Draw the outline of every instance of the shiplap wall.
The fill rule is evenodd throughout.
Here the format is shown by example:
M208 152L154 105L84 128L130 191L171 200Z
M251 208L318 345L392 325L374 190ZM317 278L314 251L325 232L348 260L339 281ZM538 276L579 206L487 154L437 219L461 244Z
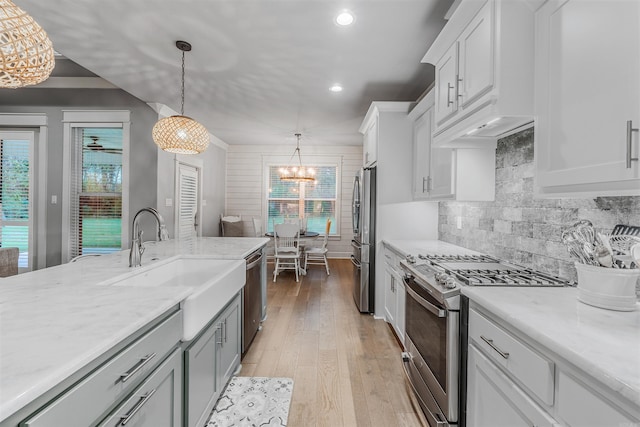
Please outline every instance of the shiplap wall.
M265 180L266 174L264 170L265 159L280 157L287 163L295 147L291 145L274 146L240 145L230 145L227 152L226 201L226 215L242 215L246 232L253 230L252 218L262 218L266 217L265 206ZM362 164L362 146L302 146L301 151L303 165L312 165L315 159L332 157L340 159L339 208L340 236L330 238L328 245L330 258L348 258L351 253L351 240L353 236L351 217L352 188L354 176Z

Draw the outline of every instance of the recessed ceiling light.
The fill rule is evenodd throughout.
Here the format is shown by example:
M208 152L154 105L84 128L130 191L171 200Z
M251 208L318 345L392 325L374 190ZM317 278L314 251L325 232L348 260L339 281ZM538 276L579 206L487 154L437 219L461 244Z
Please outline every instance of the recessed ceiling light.
M334 85L330 87L330 91L335 92L340 92L344 89L343 88L342 86L338 84L334 84Z
M354 21L355 20L354 16L350 11L346 10L343 11L337 15L335 20L338 25L342 26L346 26L351 25Z

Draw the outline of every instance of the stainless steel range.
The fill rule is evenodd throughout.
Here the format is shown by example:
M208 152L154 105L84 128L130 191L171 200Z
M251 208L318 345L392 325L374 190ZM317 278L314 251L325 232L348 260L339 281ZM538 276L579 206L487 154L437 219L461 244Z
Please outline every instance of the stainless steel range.
M418 260L411 257L400 263L405 272L406 306L406 327L405 346L407 351L402 354L406 374L430 425L436 427L456 426L464 419L459 410L464 407L465 395L461 392L461 370L466 364L466 331L464 319L461 327L461 316L465 316L464 301L460 295L461 286L533 286L558 287L570 285L565 280L485 255L419 255Z

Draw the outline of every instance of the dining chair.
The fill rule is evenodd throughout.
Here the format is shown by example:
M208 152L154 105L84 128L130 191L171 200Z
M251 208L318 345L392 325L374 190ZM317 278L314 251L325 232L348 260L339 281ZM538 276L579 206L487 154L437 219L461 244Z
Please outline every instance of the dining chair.
M327 271L327 275L330 275L330 272L328 264L327 255L328 250L327 247L328 238L330 231L332 221L328 218L326 225L322 246L318 247L311 247L305 248L304 255L304 269L306 272L308 264L315 265L324 265Z
M223 237L244 237L243 228L243 224L241 215L235 216L223 216L221 213L220 217L221 223L221 231Z
M296 281L299 282L300 260L299 237L299 228L298 224L290 224L284 223L282 224L275 224L274 229L275 257L276 262L274 270L274 277L273 281L276 282L276 278L280 271L287 269L295 269Z
M262 228L262 219L260 218L252 218L253 225L254 231L254 236L257 237L264 237L264 234Z
M0 277L7 277L19 274L18 273L19 257L19 248L15 247L4 247L0 249Z

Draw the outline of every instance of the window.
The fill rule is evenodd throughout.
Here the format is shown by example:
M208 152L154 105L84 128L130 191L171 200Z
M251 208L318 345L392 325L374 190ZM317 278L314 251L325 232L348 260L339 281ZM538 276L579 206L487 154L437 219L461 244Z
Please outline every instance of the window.
M120 250L128 245L128 155L130 123L130 111L108 111L64 111L64 144L63 221L63 235L62 262L67 261L76 256L94 253L104 254Z
M71 180L71 257L92 253L108 253L121 249L122 219L122 128L75 127L74 132L74 154L75 160Z
M289 218L307 218L307 230L325 234L326 220L333 219L329 235L338 235L338 225L336 220L338 205L338 166L312 166L316 171L316 182L300 183L279 180L279 170L283 165L271 165L267 168L269 173L267 195L267 231L273 231L274 224L280 223Z
M32 192L33 182L33 156L34 132L8 132L2 131L0 135L0 225L0 247L18 247L20 251L19 260L19 272L27 271L32 269L33 241L33 208Z

